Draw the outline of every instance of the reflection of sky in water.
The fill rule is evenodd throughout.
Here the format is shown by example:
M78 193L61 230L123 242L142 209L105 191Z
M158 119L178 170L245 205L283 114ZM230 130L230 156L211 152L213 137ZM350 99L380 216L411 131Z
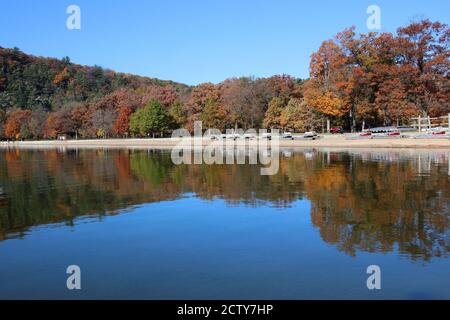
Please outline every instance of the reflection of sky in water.
M121 215L105 217L102 222L78 223L73 227L45 228L35 227L24 240L9 240L0 246L2 285L0 297L119 298L277 298L296 299L319 298L448 298L448 272L450 265L448 260L436 260L431 263L412 263L395 255L360 252L354 258L342 253L320 239L317 229L310 224L308 201L298 201L289 209L280 209L268 207L250 208L243 206L228 207L222 200L204 201L191 196L183 199L144 205ZM83 290L75 293L65 290L65 266L76 263L82 268ZM382 291L370 293L365 286L365 268L371 264L378 264L382 269Z

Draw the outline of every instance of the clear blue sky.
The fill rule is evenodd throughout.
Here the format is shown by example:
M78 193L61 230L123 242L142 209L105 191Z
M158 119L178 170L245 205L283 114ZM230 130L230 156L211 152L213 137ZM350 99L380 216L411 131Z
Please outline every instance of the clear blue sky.
M317 1L215 0L157 0L103 0L46 0L34 1L15 0L2 2L0 6L0 47L17 47L29 54L56 57L69 56L73 62L89 65L95 64L118 71L194 84L209 81L217 83L229 77L250 75L261 77L284 73L303 78L308 76L309 57L320 45L322 41L330 38L346 27L356 25L358 32L366 33L367 7L372 4L380 5L382 16L382 31L392 31L414 19L425 17L450 24L450 0L341 0ZM72 3L81 7L81 30L67 30L66 25L66 7Z

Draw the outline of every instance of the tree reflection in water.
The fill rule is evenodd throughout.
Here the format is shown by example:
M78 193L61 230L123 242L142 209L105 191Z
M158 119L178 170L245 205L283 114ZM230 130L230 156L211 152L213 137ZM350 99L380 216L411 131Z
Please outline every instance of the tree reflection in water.
M435 257L448 256L449 242L450 182L449 153L437 151L329 151L306 150L281 152L280 172L273 176L261 176L259 165L173 165L168 151L131 150L29 150L11 149L0 151L0 239L26 236L27 229L32 226L60 222L71 225L78 216L101 217L106 214L114 214L129 207L145 203L176 199L190 192L205 200L223 199L230 205L287 207L299 199L308 199L311 204L311 218L313 225L319 229L323 240L336 246L341 251L354 255L359 251L380 252L396 251L414 260L428 260Z

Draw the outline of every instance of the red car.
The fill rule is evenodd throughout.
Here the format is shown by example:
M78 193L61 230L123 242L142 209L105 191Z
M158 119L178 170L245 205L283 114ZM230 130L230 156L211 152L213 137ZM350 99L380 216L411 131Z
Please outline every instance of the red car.
M330 129L330 133L335 134L341 134L343 133L343 129L339 127L333 127Z

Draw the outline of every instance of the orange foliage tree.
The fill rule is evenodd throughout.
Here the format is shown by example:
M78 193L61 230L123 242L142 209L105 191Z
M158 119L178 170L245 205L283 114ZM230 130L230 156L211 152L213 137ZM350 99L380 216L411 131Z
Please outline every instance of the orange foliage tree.
M334 40L328 40L323 43L317 52L312 55L310 65L310 80L305 83L304 90L304 95L307 103L321 113L329 117L341 117L348 113L350 109L346 97L346 91L342 89L343 85L348 79L348 75L345 55L341 47Z
M19 109L11 112L8 117L5 126L4 133L7 138L18 139L23 137L23 131L27 129L27 124L31 116L31 110L25 110Z

